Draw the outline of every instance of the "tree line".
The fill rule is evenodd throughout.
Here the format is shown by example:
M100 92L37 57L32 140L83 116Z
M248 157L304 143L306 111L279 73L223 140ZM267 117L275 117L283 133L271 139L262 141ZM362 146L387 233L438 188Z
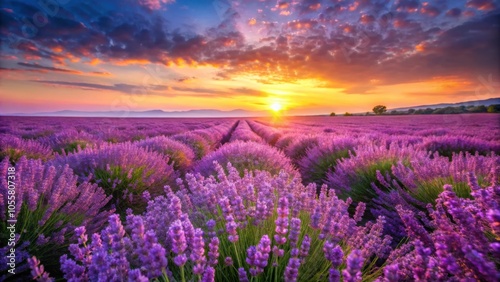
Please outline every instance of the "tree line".
M373 115L371 114L380 115L416 115L439 114L453 114L476 113L500 113L500 104L493 104L495 105L484 106L486 105L474 106L460 106L452 107L452 106L440 108L413 109L409 109L404 111L399 111L393 110L389 112L387 111L387 107L383 105L379 105L375 106L372 110L373 113L368 112L363 115ZM347 112L342 115L347 116L352 116L353 114ZM333 111L329 116L337 116Z

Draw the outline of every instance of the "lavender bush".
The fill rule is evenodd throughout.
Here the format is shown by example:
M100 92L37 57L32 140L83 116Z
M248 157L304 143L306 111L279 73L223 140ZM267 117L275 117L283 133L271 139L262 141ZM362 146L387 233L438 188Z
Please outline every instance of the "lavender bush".
M284 172L274 177L266 172L256 172L255 176L247 175L240 177L238 171L229 165L230 173L226 175L222 167L216 164L219 180L188 174L186 180L188 187L183 187L177 192L167 191L167 195L150 200L145 214L141 216L128 215L125 228L117 216L109 217L109 226L99 234L93 234L90 244L83 228L75 229L80 241L70 247L70 256L65 255L60 258L65 279L79 281L103 279L140 280L159 278L170 281L189 281L193 280L210 281L280 281L284 278L288 281L323 281L342 278L346 281L356 281L380 275L382 269L374 264L375 260L386 258L390 253L390 237L382 235L381 230L385 220L381 217L374 224L358 225L357 216L351 218L347 211L349 203L338 199L333 192L328 195L326 186L318 198L315 185L303 186L298 179L292 179Z
M174 169L183 172L187 171L191 167L195 157L192 149L186 145L178 141L176 141L164 136L159 136L150 138L134 143L139 147L146 148L146 149L160 153L168 157L168 164L172 165Z
M308 151L315 147L319 145L319 137L315 135L299 135L295 140L291 142L289 146L287 146L286 151L286 155L291 159L293 163L298 165L298 162L307 155Z
M477 152L482 155L488 155L492 152L500 156L500 145L498 142L482 140L477 138L465 136L440 136L438 137L431 137L424 141L422 147L426 150L433 152L438 152L442 156L450 157L451 158L454 153L467 152L473 154Z
M157 195L161 193L165 185L173 184L178 175L174 170L172 166L168 164L169 158L158 153L145 150L147 149L140 148L131 143L119 143L121 144L104 145L99 148L90 148L65 156L60 156L52 162L58 165L68 164L79 177L80 181L89 181L97 184L104 189L107 195L111 195L113 199L109 202L122 214L124 213L126 208L131 207L134 211L138 212L144 209L145 203L141 196L144 191L148 191L153 195Z
M21 157L15 167L15 178L11 179L15 184L15 194L9 193L7 178L9 165L8 157L0 163L0 173L2 177L0 181L0 227L3 232L7 230L7 219L16 218L15 243L17 265L16 270L16 279L25 278L27 267L25 259L35 254L50 272L57 273L59 268L58 258L63 254L71 241L74 227L82 225L95 232L100 229L103 223L113 210L107 211L103 209L111 198L105 195L104 191L95 184L91 184L87 182L77 183L77 177L68 166L60 167L45 165L39 160L31 160ZM2 236L0 252L1 256L0 263L1 279L11 275L6 272L8 265L6 255L14 245L8 244L8 237ZM13 200L15 204L14 213L10 214L7 208Z
M327 174L327 183L330 188L335 190L344 197L350 197L357 202L368 202L373 198L377 198L377 193L372 187L372 183L379 184L377 176L377 170L383 175L391 172L392 166L400 162L406 165L410 165L414 161L418 160L424 162L429 158L426 152L417 150L411 145L404 145L392 144L388 147L369 144L359 146L355 150L355 154L351 153L351 157L342 159L336 166L334 171ZM380 184L379 187L384 187Z
M243 175L245 171L264 170L272 174L276 175L283 169L293 175L297 175L297 173L286 156L275 148L265 144L250 142L235 141L224 145L214 152L206 156L195 165L194 172L199 173L205 176L217 174L212 163L216 161L224 164L229 162Z
M281 133L276 129L275 128L264 125L258 122L252 121L247 121L251 129L264 140L269 144L273 146L281 136Z
M84 149L89 146L94 146L99 145L100 141L94 136L88 133L80 131L74 130L65 130L56 134L39 139L40 142L52 148L55 152L60 153L69 153L74 152L81 149Z
M347 158L351 155L349 155L359 143L359 141L346 137L342 137L338 138L320 138L317 146L311 148L303 158L299 160L298 165L299 165L299 169L305 183L314 182L322 185L329 171L333 171L338 161L339 161L343 158Z
M229 141L231 142L239 140L240 141L251 141L260 143L264 142L262 138L252 131L247 121L241 121L233 132Z
M39 159L43 161L46 161L53 158L53 152L51 148L44 145L37 141L33 140L26 140L10 135L2 135L0 138L0 160L7 158L14 164L23 156L32 159Z
M396 207L405 225L411 241L401 248L407 250L407 254L399 258L389 258L388 262L390 271L385 274L386 278L395 277L399 280L434 281L498 281L500 277L499 265L500 249L500 204L500 186L494 184L486 188L480 188L475 177L471 172L468 177L473 199L458 198L450 185L445 185L444 190L437 199L435 208L428 207L431 218L430 224L435 229L432 233L428 233L422 224L415 220L414 214L400 206Z
M187 132L170 137L174 140L181 142L185 144L191 148L195 154L195 158L198 160L202 158L206 155L211 151L211 147L209 143L201 136L197 134L191 132Z

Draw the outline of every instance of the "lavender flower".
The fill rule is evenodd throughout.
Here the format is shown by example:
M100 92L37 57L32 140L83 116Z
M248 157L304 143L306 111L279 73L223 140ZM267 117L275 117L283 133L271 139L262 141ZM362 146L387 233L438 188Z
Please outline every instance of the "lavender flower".
M185 235L182 223L180 220L175 220L172 224L169 229L169 236L172 242L172 250L176 255L174 261L177 266L182 266L186 263L187 259L186 255L184 253L187 248L187 244Z
M41 265L39 260L34 256L32 258L28 259L28 262L30 266L33 280L35 280L39 282L45 282L54 281L53 278L50 278L48 273L45 272L44 267L45 266Z
M208 256L209 260L209 265L214 266L216 266L218 262L219 252L219 239L216 237L212 237L209 246Z
M240 282L249 282L247 273L245 269L241 267L238 270L238 277Z
M196 265L193 268L194 275L195 274L200 275L202 274L205 267L206 260L205 253L203 236L203 232L201 229L197 228L195 231L194 236L192 239L192 244L191 242L192 248L190 258Z
M274 238L278 245L282 245L286 242L286 238L285 236L288 231L288 217L289 213L288 204L288 199L285 197L281 197L279 200L277 212L278 213L278 217L275 222L276 224L275 233Z
M291 221L291 226L289 236L289 240L290 244L292 247L296 247L297 245L300 233L301 224L301 220L298 218L292 218Z
M299 268L300 266L300 260L297 258L292 257L289 261L287 266L285 270L285 281L289 281L294 282L292 281L297 281Z
M347 258L346 263L346 269L342 271L344 279L344 281L348 282L361 281L362 277L361 276L361 270L363 266L364 262L364 258L361 255L361 251L359 250L354 250L353 249Z
M207 266L203 274L203 276L201 280L203 282L211 282L215 281L215 269L213 267L209 266Z

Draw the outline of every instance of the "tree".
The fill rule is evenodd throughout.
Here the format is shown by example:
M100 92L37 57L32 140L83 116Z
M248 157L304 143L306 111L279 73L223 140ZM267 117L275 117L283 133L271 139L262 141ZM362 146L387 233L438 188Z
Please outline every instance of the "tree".
M383 105L378 105L373 108L373 112L377 115L380 115L386 112L387 111L387 107Z
M494 104L496 105L491 105L487 108L487 112L490 113L496 113L500 112L500 104Z
M336 115L333 111L332 113L331 111L330 116L335 116Z
M414 114L416 110L414 109L408 109L408 114Z
M352 114L348 112L347 112L343 115L346 116L352 116Z

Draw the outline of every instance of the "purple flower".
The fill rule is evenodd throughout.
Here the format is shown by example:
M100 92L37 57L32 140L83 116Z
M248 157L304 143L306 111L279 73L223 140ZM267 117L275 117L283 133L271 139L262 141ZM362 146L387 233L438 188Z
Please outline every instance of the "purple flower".
M298 276L298 272L300 265L300 260L297 258L292 257L289 261L285 270L284 276L285 280L286 281L290 281L292 282L297 281Z
M332 268L338 268L342 263L344 254L340 246L336 245L334 248L334 246L331 242L327 241L326 241L324 245L323 250L325 254L326 259L330 261L332 264Z
M396 282L400 281L399 270L399 266L396 262L395 264L389 265L384 268L384 282Z
M288 201L287 197L281 197L279 200L277 209L278 217L275 222L276 224L275 233L274 238L278 245L282 245L286 242L286 238L285 236L288 231L288 216L289 214Z
M211 282L215 281L215 269L213 267L209 266L207 266L203 274L201 281L204 282Z
M187 262L187 258L184 254L187 247L187 244L182 222L179 220L175 220L172 224L169 229L168 233L170 238L172 242L172 250L177 256L173 259L177 266L182 266Z
M231 266L233 265L233 261L232 257L226 257L224 260L224 264L227 266Z
M28 259L28 262L31 269L32 279L41 282L45 282L54 281L54 279L49 277L49 274L45 272L44 267L45 266L41 265L39 260L34 256L32 258Z
M238 277L240 282L249 282L247 273L243 267L240 267L238 270Z
M348 256L346 262L346 269L341 273L343 273L344 281L348 282L361 281L362 278L361 271L362 268L364 263L364 259L361 255L361 251L359 250L353 250Z
M239 237L238 238L237 228L238 226L234 219L230 214L227 218L226 216L226 231L228 234L228 238L230 242L234 243L238 241Z
M292 218L291 221L291 226L290 230L289 237L290 246L295 247L297 246L298 241L300 233L301 224L301 220L298 218Z
M339 282L340 280L340 272L339 270L334 268L330 268L329 271L329 282Z
M219 252L219 239L216 237L212 237L209 246L208 256L209 260L209 265L214 266L216 266L218 262Z
M250 273L252 276L256 276L263 272L268 263L269 258L269 254L271 250L271 241L267 235L263 235L257 247L251 245L247 250L247 255L246 262L251 266Z
M190 259L196 264L193 268L193 273L198 275L202 274L205 267L206 260L205 255L204 243L203 236L203 232L201 229L197 228L195 231L194 236L192 239L191 246L192 250L191 251Z
M305 235L303 240L301 246L300 250L299 255L302 261L304 261L306 257L307 257L309 252L310 246L311 241L309 236L307 235Z
M357 222L361 221L362 218L366 208L366 204L362 202L359 202L356 208L356 211L353 218Z

